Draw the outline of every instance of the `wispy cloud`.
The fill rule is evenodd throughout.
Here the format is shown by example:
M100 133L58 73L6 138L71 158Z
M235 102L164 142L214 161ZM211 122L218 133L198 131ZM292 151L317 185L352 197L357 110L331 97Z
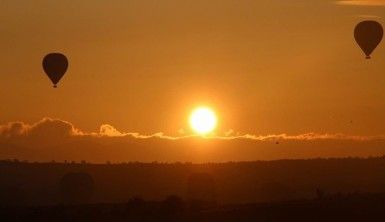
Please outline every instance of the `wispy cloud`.
M385 6L385 0L344 0L340 1L336 1L335 3L339 5L344 5L361 6Z
M381 19L382 17L375 15L366 15L363 14L356 16L360 18L371 19Z
M31 124L18 121L0 125L0 159L10 159L14 158L41 161L86 160L92 162L104 162L108 160L116 162L123 161L141 161L148 162L155 161L174 162L178 161L185 162L214 162L289 159L325 157L364 156L376 156L385 154L385 136L354 136L342 134L314 133L308 133L297 135L280 134L264 135L243 134L229 130L223 134L204 138L184 133L177 136L169 136L161 132L145 135L134 132L124 132L108 124L102 124L98 132L86 132L79 129L69 122L57 119L45 118L35 123Z
M33 124L30 124L19 121L14 122L10 122L6 124L0 126L0 137L8 137L37 136L45 135L48 136L74 136L83 135L84 133L76 128L69 122L57 119L43 118L43 119Z
M86 132L77 128L70 122L58 119L54 119L46 117L36 123L30 124L19 121L14 122L10 122L0 126L0 137L10 138L21 137L46 137L55 138L78 137L124 137L130 137L140 139L156 138L174 140L196 137L195 135L169 136L161 132L145 135L135 132L124 132L120 131L110 124L102 124L98 132ZM369 140L385 138L385 136L354 136L354 135L318 133L311 132L297 135L278 134L266 135L259 135L235 133L234 130L230 129L222 135L208 136L204 139L220 139L224 140L239 139L245 139L261 141L288 140L318 140L327 139L350 140Z

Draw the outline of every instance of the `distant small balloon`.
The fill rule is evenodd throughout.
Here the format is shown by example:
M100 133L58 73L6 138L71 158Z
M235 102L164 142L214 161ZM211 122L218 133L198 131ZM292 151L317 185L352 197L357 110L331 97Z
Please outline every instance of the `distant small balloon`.
M358 44L365 54L367 59L368 59L372 58L370 56L374 50L379 44L381 41L383 37L383 28L381 24L375 21L371 21L370 20L366 21L363 21L358 24L355 28L354 32L354 36L357 43Z
M68 61L65 55L64 55L60 53L51 53L47 55L46 55L43 60L43 69L54 85L53 87L56 88L58 83L62 77L63 77L67 70L68 66Z

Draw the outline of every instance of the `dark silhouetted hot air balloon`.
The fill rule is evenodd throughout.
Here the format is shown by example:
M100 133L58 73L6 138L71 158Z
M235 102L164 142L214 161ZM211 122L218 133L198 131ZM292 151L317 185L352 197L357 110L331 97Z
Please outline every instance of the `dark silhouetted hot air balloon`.
M362 21L355 27L354 34L355 39L358 44L365 54L367 59L370 59L371 54L381 41L383 37L383 29L380 23L379 23L375 21Z
M65 55L64 55L60 53L51 53L47 55L46 55L43 60L43 69L54 85L54 88L57 88L57 84L66 72L68 67L68 61Z

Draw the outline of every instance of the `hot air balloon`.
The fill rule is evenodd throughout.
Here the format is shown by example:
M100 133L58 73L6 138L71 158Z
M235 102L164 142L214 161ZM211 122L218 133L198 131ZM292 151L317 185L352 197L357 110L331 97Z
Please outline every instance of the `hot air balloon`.
M67 70L68 66L68 61L65 55L64 55L60 53L50 53L44 57L42 65L45 72L50 79L54 85L53 87L56 88L58 83L62 77L63 77Z
M383 29L381 24L375 21L371 21L370 20L366 21L363 21L358 24L355 28L354 32L354 36L357 43L364 52L366 56L367 60L368 59L372 58L370 56L371 54L381 41L383 37Z

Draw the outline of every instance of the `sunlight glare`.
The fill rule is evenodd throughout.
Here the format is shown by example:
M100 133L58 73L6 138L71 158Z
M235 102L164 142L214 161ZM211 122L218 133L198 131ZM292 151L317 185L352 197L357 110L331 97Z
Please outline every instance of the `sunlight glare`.
M198 134L202 135L206 135L211 132L216 128L217 123L217 119L216 115L213 110L207 107L199 107L195 109L194 110L190 116L189 122L192 129Z

